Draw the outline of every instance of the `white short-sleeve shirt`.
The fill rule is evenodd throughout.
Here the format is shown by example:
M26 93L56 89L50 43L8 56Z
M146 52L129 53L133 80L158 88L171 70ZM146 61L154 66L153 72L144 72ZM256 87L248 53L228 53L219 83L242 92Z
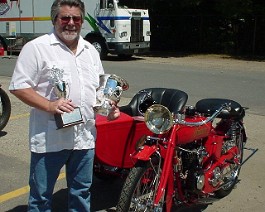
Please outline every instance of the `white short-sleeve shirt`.
M31 109L30 118L30 129L29 133L30 147L30 151L39 153L59 151L65 149L90 149L95 147L96 132L95 123L95 115L93 110L93 106L96 102L96 90L99 86L99 75L104 73L103 67L96 49L81 37L79 39L77 50L75 55L63 44L60 42L53 32L52 33L44 35L29 42L24 46L18 58L11 81L9 89L12 90L28 88L32 87L37 92L44 97L51 101L58 98L54 90L54 78L53 69L63 70L62 78L66 82L68 89L67 98L71 99L76 106L80 107L84 123L58 130L55 122L54 115L44 111L34 108Z

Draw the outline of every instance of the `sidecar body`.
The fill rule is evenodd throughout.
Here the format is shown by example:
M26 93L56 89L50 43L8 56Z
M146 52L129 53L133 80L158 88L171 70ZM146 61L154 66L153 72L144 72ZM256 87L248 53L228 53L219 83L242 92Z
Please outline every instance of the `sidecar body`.
M96 146L95 150L96 154L96 158L100 163L115 167L124 168L131 168L135 165L130 156L130 154L134 152L136 143L143 135L151 135L151 132L147 128L143 119L143 117L132 117L122 112L120 116L117 120L108 121L105 116L97 115L96 119L97 135Z

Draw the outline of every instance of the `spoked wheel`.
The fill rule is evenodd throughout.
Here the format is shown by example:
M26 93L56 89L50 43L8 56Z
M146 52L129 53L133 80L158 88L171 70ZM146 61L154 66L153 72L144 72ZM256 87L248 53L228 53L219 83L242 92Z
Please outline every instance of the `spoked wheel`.
M222 198L226 196L231 193L232 189L234 188L238 181L239 174L240 172L241 166L236 163L234 164L230 164L230 165L229 169L231 170L230 174L224 178L224 185L222 188L215 192L215 193L218 198ZM241 164L243 160L243 153L244 145L246 141L246 136L245 131L242 126L243 131L242 129L241 132L238 132L236 142L235 140L235 145L237 148L237 161Z
M0 131L5 127L10 117L11 111L11 103L9 98L7 94L4 90L0 88Z
M159 206L154 207L153 202L157 186L157 182L159 179L158 167L156 164L155 166L149 162L147 162L141 166L139 166L132 168L124 184L119 201L116 208L118 212L130 212L134 211L141 212L154 212L163 211L163 202L161 202Z

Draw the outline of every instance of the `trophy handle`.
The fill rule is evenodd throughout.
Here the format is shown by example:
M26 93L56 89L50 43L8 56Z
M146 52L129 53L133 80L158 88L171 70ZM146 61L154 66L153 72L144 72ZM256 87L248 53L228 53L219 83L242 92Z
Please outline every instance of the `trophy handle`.
M124 91L129 89L129 85L127 81L121 77L114 74L113 74L108 78L116 80L118 83L118 87L119 85L122 89Z

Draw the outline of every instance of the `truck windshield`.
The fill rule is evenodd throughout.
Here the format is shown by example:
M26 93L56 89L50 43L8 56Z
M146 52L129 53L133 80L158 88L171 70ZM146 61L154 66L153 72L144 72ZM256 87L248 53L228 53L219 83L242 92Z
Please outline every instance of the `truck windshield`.
M114 8L114 4L113 0L100 0L100 9Z
M121 1L117 1L118 7L119 8L123 8L127 9L128 7Z
M112 0L101 0L100 3L100 9L111 9L109 8L113 9L114 7L114 1ZM117 3L118 8L128 8L125 4L121 3L118 2L120 1L116 1Z
M133 0L135 1L127 0L120 0L116 1L118 2L118 7L121 8L127 8L142 9L148 9L148 1L150 0Z

